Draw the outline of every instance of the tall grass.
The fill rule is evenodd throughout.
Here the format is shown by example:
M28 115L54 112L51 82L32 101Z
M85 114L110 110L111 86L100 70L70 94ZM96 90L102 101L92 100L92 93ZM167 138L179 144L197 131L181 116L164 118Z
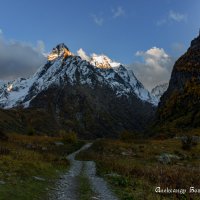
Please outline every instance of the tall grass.
M200 172L200 164L199 155L200 149L199 145L195 146L191 151L184 151L180 140L170 139L172 140L158 140L138 141L126 142L118 140L103 140L95 142L92 147L84 152L80 152L77 158L85 160L93 160L97 162L98 172L101 175L117 174L129 180L132 180L132 184L127 187L121 189L122 192L129 188L134 195L143 188L145 194L148 194L150 199L154 199L156 194L155 195L154 189L157 185L163 188L169 187L170 188L184 188L188 189L192 186L199 188ZM163 164L158 161L158 156L164 153L172 154L178 156L181 158L168 164ZM198 199L199 196L190 194L189 197ZM171 196L171 198L179 199L183 197L177 196L178 197ZM138 184L133 184L134 180Z
M12 134L7 135L7 140L0 140L0 181L4 181L0 188L0 200L16 200L39 199L43 200L47 199L47 194L50 189L53 185L56 180L69 166L69 161L65 158L68 154L80 148L83 143L78 141L75 143L70 143L63 140L63 137L34 136L21 135L12 133ZM42 181L37 180L33 177L39 177ZM63 145L55 145L58 141Z

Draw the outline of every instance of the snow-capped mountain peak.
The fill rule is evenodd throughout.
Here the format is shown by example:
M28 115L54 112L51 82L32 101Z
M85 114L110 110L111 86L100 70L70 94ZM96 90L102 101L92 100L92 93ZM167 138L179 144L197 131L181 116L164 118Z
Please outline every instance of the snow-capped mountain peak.
M117 67L121 64L116 62L115 62L110 59L110 58L105 55L101 54L102 55L98 55L94 53L93 53L90 60L90 63L95 66L99 68L104 68L104 69L108 68L106 69L110 68Z
M154 96L151 95L148 90L144 88L143 84L137 79L132 70L128 70L125 65L122 64L118 62L112 61L108 56L104 55L103 54L99 55L93 53L90 59L90 63L98 68L105 69L113 69L126 83L130 85L130 86L134 92L141 100L150 102L151 103L155 105L159 104L158 103L158 99Z
M52 51L48 56L48 60L51 61L57 59L59 57L63 56L65 58L72 55L72 54L69 50L67 46L63 43L60 43L62 44L58 44L55 48L54 47Z
M0 106L4 108L11 108L19 106L28 107L30 106L32 101L39 95L44 92L53 87L58 88L68 87L76 85L80 85L89 87L93 89L98 86L99 87L104 87L114 92L117 98L124 96L128 98L132 96L136 97L144 102L148 102L154 105L157 105L157 101L155 97L151 95L137 79L132 71L128 70L125 66L119 63L113 61L105 55L101 55L93 54L89 62L85 60L81 59L81 57L72 54L65 44L62 43L56 46L49 55L48 59L46 64L40 68L38 70L33 76L27 79L20 78L13 81L6 82L0 90Z
M11 83L9 86L8 84L7 91L10 92L12 90L13 86Z

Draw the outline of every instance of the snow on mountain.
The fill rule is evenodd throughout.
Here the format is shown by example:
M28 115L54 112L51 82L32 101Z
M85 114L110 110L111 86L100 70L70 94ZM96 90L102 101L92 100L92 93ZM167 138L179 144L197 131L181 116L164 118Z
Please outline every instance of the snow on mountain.
M8 81L0 80L0 90L4 88Z
M92 56L90 62L93 65L99 68L107 69L112 68L125 82L129 84L131 88L138 97L142 100L147 101L155 105L157 105L158 101L156 97L152 96L147 89L145 89L141 82L137 79L132 70L128 70L125 66L120 63L112 61L111 59L104 55L102 55L92 54Z
M5 92L7 88L8 81L0 80L0 99L3 94L5 95Z
M90 60L90 63L95 66L99 68L103 68L107 69L106 68L118 67L122 64L113 61L109 58L107 56L103 55L92 54L92 56Z
M57 44L56 48L53 48L52 52L47 56L49 61L55 60L56 59L61 56L65 56L63 57L65 58L72 55L72 54L64 43L62 43L58 45Z
M124 66L119 63L114 62L106 56L93 54L89 62L82 59L78 56L73 55L69 50L64 44L59 44L52 50L51 54L49 54L47 63L43 66L31 77L27 79L18 78L19 79L2 84L0 83L0 107L5 108L11 108L19 106L25 107L29 107L31 101L40 93L46 90L50 87L57 86L61 87L67 84L74 85L76 84L87 85L93 88L98 84L103 86L104 85L112 89L115 93L117 97L135 95L143 101L147 101L154 105L157 105L157 99L148 92L140 82L136 78L132 71L127 70L125 66Z
M157 98L159 101L161 97L167 89L169 84L167 83L163 83L165 84L161 84L152 89L151 94Z

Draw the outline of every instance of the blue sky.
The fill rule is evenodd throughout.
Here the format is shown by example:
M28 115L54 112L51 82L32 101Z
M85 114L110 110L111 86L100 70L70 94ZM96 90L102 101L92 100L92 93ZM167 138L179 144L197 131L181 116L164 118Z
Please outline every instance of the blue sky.
M4 40L8 41L13 40L36 46L38 40L45 44L45 51L48 52L58 43L63 42L69 47L72 52L76 52L79 48L83 48L88 54L94 53L104 53L113 59L121 62L127 64L137 61L144 60L144 54L136 57L136 52L141 51L145 52L153 47L163 48L166 53L173 57L177 57L186 50L190 42L198 33L200 25L200 1L198 0L104 0L99 1L89 0L78 0L74 1L64 0L28 0L20 0L16 1L6 0L0 0L0 29L3 34Z
M200 16L200 0L122 0L103 0L99 1L89 0L78 0L74 1L64 0L50 0L46 1L42 0L21 0L15 1L8 0L4 1L0 1L0 28L3 32L5 37L9 39L13 39L35 44L39 40L44 41L47 51L49 51L58 43L65 42L73 52L81 48L90 53L94 52L107 54L111 57L119 60L125 63L130 63L133 59L134 53L139 50L145 50L155 46L164 48L168 52L172 52L172 45L175 43L181 43L187 47L190 41L197 33L200 26L199 22ZM185 19L177 21L169 18L170 10L180 15L185 15ZM118 8L122 8L123 12L117 17L113 17ZM95 17L99 20L103 19L101 24L95 23ZM162 25L162 20L167 20Z

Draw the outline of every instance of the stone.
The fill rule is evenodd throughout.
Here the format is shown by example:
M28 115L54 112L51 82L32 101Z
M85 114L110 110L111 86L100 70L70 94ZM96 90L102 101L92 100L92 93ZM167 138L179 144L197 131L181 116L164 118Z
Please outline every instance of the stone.
M0 179L0 185L4 185L5 183L5 181L1 181Z
M65 144L62 142L55 142L53 143L57 146L61 146Z
M158 161L161 163L167 165L165 164L169 164L173 162L171 161L180 160L180 157L172 154L163 153L163 155L162 153L159 157L158 155Z
M40 181L45 181L45 179L41 177L33 176L34 179Z

